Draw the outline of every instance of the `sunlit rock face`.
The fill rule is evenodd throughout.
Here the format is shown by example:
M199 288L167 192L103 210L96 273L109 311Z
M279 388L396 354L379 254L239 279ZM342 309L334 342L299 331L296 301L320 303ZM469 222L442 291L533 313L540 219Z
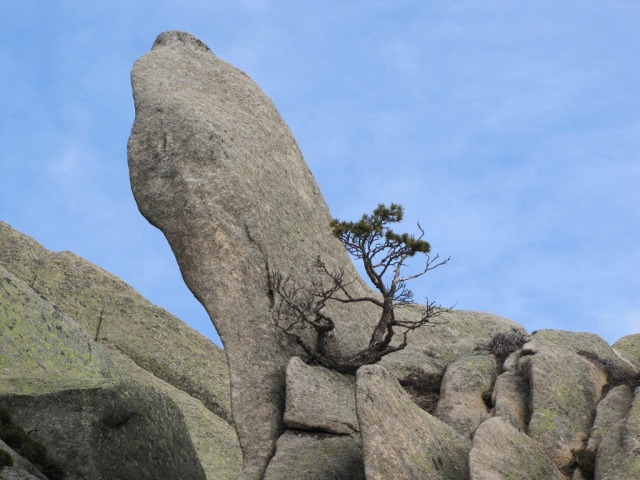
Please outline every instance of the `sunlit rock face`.
M450 480L469 478L467 460L471 445L470 440L457 432L450 426L419 408L406 393L392 374L379 365L361 367L357 373L356 388L356 409L361 431L366 479L381 480L392 478Z
M523 478L556 478L560 473L590 476L584 458L594 457L597 478L606 478L614 466L604 458L628 456L624 471L636 473L635 459L639 404L631 392L638 380L638 339L628 338L612 348L596 335L545 329L528 337L522 327L502 317L480 312L453 311L440 315L438 325L413 332L406 349L384 358L379 365L361 367L355 378L307 365L296 357L304 353L273 324L274 293L270 289L270 275L278 272L303 285L314 279L316 258L321 257L329 270L343 268L357 295L370 292L356 273L341 243L330 234L330 213L290 131L269 99L247 75L216 57L203 42L184 32L161 33L150 52L137 61L132 72L136 117L129 143L129 163L132 188L141 213L164 233L175 254L186 283L208 311L222 339L229 362L233 420L243 451L243 475L246 480L298 478L411 478L484 479L519 471ZM352 353L366 346L377 314L360 303L331 311L340 315L331 347L337 353ZM506 335L524 339L511 350L498 352L494 339ZM607 402L600 402L611 383L623 383L627 390L612 390ZM410 319L419 314L416 309L402 309L397 318ZM501 462L491 466L492 449L500 448ZM201 374L188 372L184 375L200 385ZM586 445L590 450L576 463L576 452ZM492 444L491 437L503 435L506 445Z
M177 258L185 282L210 314L227 352L231 374L233 416L244 453L246 478L260 478L274 450L276 439L282 427L285 369L288 360L297 351L273 325L271 310L273 297L268 284L269 273L277 271L299 280L307 280L319 255L329 268L343 267L351 278L358 278L341 243L330 234L330 213L292 135L270 100L246 74L217 58L201 41L184 32L165 32L158 37L150 53L139 59L131 71L136 113L128 150L131 184L140 212L165 234ZM376 319L359 305L336 330L337 349L349 351L367 341L367 324Z

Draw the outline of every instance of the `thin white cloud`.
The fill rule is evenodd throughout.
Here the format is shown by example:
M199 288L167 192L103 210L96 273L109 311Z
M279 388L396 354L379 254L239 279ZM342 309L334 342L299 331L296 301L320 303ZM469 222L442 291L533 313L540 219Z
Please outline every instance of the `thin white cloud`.
M601 331L611 340L637 328L639 254L635 239L640 235L638 137L640 101L635 83L639 73L635 56L640 9L632 2L539 2L525 5L503 0L484 2L294 2L189 0L159 4L120 2L117 10L111 5L63 3L49 6L48 17L23 9L4 19L2 32L26 40L10 50L0 43L0 58L16 76L0 79L2 107L29 128L8 127L4 136L5 152L1 173L13 179L3 191L0 213L33 227L55 244L81 253L122 277L177 313L192 300L187 291L174 298L169 291L185 288L162 237L138 215L128 184L125 146L133 112L128 73L135 58L148 51L156 35L166 29L186 29L201 37L217 55L245 70L271 96L295 134L335 216L354 219L380 202L399 201L406 206L408 231L419 218L437 252L454 256L451 263L414 288L417 295L509 316L533 329L540 326ZM185 317L202 318L198 308L182 310Z

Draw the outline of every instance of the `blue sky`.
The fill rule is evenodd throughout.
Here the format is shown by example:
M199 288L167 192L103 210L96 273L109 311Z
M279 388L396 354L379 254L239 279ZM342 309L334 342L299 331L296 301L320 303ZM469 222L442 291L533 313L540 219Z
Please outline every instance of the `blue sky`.
M504 315L531 330L550 328L596 332L610 342L640 330L640 58L640 3L635 0L495 1L292 1L288 0L74 1L1 0L0 5L0 105L1 109L0 218L54 250L69 250L114 273L149 298L219 343L209 318L184 285L165 238L140 216L130 191L125 149L134 114L129 75L134 60L148 51L159 32L176 29L189 31L205 42L216 55L247 72L272 99L293 132L334 216L353 220L382 202L396 201L406 207L405 230L413 231L419 219L435 252L452 257L451 263L413 283L416 300L426 296L443 304Z

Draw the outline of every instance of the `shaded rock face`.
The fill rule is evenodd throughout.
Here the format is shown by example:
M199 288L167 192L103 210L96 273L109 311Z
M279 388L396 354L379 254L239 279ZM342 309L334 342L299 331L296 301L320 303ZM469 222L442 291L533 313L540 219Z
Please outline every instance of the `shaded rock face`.
M284 433L277 441L276 452L267 469L264 478L266 480L360 480L365 480L360 442L357 437L345 435L333 435L319 432L313 433L289 430Z
M7 453L11 458L11 465L0 466L0 480L48 480L35 466L18 454L3 441L0 438L0 451Z
M234 422L243 448L246 478L260 478L275 447L275 440L282 426L284 382L286 362L297 350L273 324L271 312L273 295L269 288L269 273L276 271L306 283L312 274L315 261L319 255L330 269L344 267L349 278L358 278L341 243L332 236L328 226L331 216L291 133L271 102L247 75L215 57L203 43L184 32L166 32L159 36L150 52L139 59L131 71L136 113L128 150L132 189L141 213L165 234L177 258L185 282L208 311L224 343L230 366ZM373 316L359 306L348 314L349 321L337 326L335 350L349 352L366 345Z
M241 470L242 460L241 452L235 430L225 419L214 414L201 401L190 394L158 378L115 349L107 349L110 356L116 363L122 371L126 371L128 377L143 385L146 385L161 393L173 401L181 412L199 461L206 474L207 479L235 480Z
M122 382L115 385L106 385L100 388L76 390L66 390L50 394L33 396L4 396L3 401L11 410L15 422L48 447L49 451L64 467L67 478L78 479L85 478L100 479L131 478L151 480L161 478L180 480L185 478L206 479L205 474L199 462L180 412L174 403L151 389L132 382Z
M166 312L150 304L120 280L70 253L58 254L46 250L36 242L0 221L0 400L10 404L17 420L32 429L34 419L38 419L37 432L50 432L40 438L58 462L68 467L67 478L170 478L236 479L241 469L241 454L235 430L227 421L223 402L205 400L229 398L229 383L215 381L217 372L225 372L224 353L209 341ZM109 334L96 339L94 317L96 304L106 306L105 311L117 312L120 305L128 316L112 314L103 318L103 326ZM108 410L136 420L124 428L112 428L103 422ZM16 472L0 471L0 478L31 478L15 476L23 463L14 463ZM141 452L134 459L117 445ZM83 321L78 323L66 313L70 310ZM212 372L200 372L203 366L212 366ZM157 463L156 456L163 457L157 467L146 463ZM73 260L56 262L52 258Z

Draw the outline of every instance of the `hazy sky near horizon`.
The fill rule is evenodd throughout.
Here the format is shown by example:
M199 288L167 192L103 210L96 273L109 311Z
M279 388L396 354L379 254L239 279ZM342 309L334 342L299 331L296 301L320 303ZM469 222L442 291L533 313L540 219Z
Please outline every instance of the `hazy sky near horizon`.
M134 115L129 73L134 61L148 51L160 31L179 29L197 35L217 55L248 73L271 98L292 130L334 216L353 220L382 202L398 202L407 208L404 229L412 232L418 219L435 251L453 260L412 285L417 301L425 297L456 308L485 311L511 318L531 331L546 328L596 332L610 342L640 329L640 4L637 0L489 1L294 1L290 0L74 1L3 0L0 4L0 106L1 110L0 219L54 250L70 250L125 280L145 296L220 344L206 313L185 287L165 238L139 215L129 186L126 146Z

